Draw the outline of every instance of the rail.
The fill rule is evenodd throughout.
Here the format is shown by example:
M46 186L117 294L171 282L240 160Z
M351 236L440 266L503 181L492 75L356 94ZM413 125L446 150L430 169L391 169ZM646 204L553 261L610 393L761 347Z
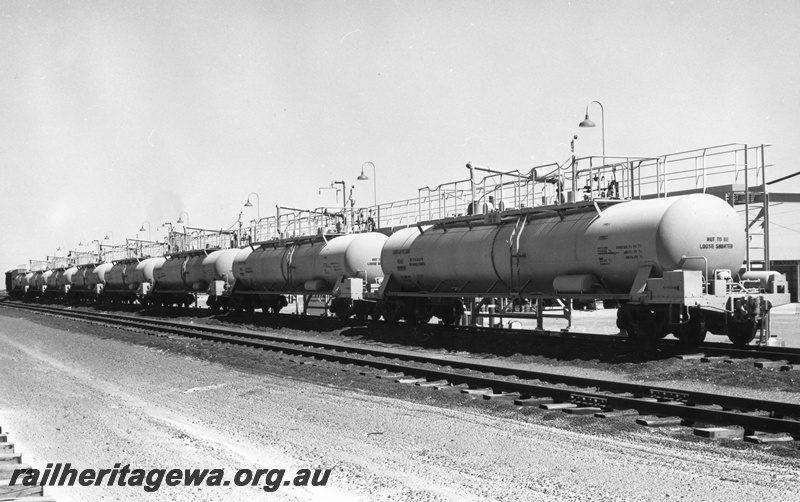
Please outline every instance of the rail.
M426 382L450 387L463 386L490 397L511 397L516 405L540 404L546 409L583 408L580 414L591 414L635 410L634 415L654 415L658 417L679 417L673 424L714 424L722 426L735 426L739 438L749 429L751 436L761 433L778 433L798 437L800 433L800 404L783 401L773 401L736 396L726 392L705 392L680 388L669 388L616 380L605 380L576 375L543 372L471 360L461 360L353 344L316 340L200 324L139 318L128 316L48 308L2 302L2 307L38 311L90 322L100 322L118 328L162 332L228 344L240 345L289 354L396 373L392 378L406 377L409 381Z

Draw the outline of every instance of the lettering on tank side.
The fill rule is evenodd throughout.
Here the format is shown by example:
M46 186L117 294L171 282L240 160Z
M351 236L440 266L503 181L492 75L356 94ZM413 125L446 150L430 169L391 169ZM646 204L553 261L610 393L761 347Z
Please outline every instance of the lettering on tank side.
M336 261L334 262L327 262L323 263L323 270L325 274L329 274L338 272L344 269L340 261Z
M733 244L729 242L730 238L727 236L708 236L705 243L700 244L699 248L702 250L709 249L732 249L734 248Z
M631 243L619 244L612 247L608 246L598 246L596 249L598 261L601 266L610 265L617 255L621 255L623 260L640 260L644 258L644 253L642 244L637 242ZM607 236L600 236L597 240L607 240Z
M614 258L617 253L607 246L597 246L596 251L599 265L604 266L610 265ZM598 236L598 241L607 240L609 236L605 235Z

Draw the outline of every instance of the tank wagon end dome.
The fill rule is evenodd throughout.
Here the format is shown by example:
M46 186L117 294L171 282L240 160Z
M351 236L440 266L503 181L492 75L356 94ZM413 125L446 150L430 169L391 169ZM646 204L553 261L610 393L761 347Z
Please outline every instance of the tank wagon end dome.
M735 210L721 198L706 194L695 194L677 198L666 210L658 226L657 237L658 261L664 270L684 269L706 271L706 266L709 273L718 269L729 269L735 274L741 267L746 254L746 238L742 222Z

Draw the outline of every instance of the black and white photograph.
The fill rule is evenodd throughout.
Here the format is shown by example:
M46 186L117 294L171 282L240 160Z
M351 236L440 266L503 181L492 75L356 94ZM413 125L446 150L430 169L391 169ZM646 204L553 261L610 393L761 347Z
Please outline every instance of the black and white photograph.
M800 3L788 0L428 0L134 0L2 0L0 8L0 262L6 281L0 288L0 500L27 502L109 501L800 501L800 92Z

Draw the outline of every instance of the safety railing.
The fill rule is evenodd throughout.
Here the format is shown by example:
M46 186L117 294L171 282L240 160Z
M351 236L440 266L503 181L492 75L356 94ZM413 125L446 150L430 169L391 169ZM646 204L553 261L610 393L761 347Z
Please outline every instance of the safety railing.
M240 244L237 232L229 230L216 230L191 227L184 227L185 232L171 230L168 235L167 242L164 246L165 254L174 253L185 251L208 249L224 249L238 247Z
M727 144L652 157L617 156L570 158L563 162L537 166L527 171L502 171L470 163L466 165L470 172L470 178L419 189L417 198L380 204L378 226L382 229L412 226L423 222L452 217L518 208L546 206L594 199L623 199L662 197L716 189L744 190L764 184L765 168L763 151L766 145Z

